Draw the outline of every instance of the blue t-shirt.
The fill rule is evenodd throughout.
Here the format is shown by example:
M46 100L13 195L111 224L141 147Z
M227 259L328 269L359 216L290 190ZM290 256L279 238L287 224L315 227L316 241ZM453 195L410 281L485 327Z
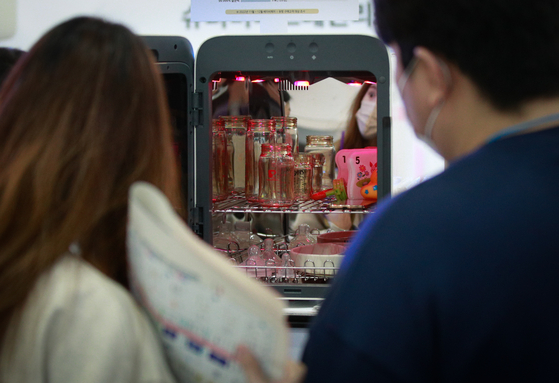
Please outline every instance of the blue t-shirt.
M486 145L454 163L443 173L382 205L366 222L349 250L343 265L311 329L303 360L308 366L307 382L547 382L559 382L559 127L548 130L506 138Z

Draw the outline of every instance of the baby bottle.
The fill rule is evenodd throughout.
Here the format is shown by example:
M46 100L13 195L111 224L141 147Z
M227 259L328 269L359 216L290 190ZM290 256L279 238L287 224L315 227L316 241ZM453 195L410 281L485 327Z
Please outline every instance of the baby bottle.
M256 278L260 278L265 276L265 270L261 267L265 265L264 259L261 256L259 246L255 245L251 245L248 250L248 257L244 264L247 268L246 269L247 275Z
M281 260L274 250L274 242L272 238L268 238L264 240L264 249L262 254L262 258L263 258L266 266L282 267L282 264ZM278 272L273 268L271 269L266 269L267 275L269 277Z
M235 231L234 233L238 239L241 249L246 249L252 245L259 245L262 241L259 237L251 232L250 222L240 221L235 223Z
M214 247L218 249L225 250L236 251L240 249L240 241L232 231L233 225L231 222L222 222L219 226L218 231L213 238L213 243Z
M296 236L290 243L288 248L292 249L296 247L301 246L311 245L316 243L316 239L311 235L311 230L309 224L301 224L296 232Z

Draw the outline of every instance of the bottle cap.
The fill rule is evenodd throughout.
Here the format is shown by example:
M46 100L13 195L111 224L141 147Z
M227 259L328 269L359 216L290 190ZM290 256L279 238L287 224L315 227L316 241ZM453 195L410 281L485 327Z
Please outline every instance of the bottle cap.
M249 124L248 127L249 130L258 131L274 131L276 127L276 121L272 119L252 119Z

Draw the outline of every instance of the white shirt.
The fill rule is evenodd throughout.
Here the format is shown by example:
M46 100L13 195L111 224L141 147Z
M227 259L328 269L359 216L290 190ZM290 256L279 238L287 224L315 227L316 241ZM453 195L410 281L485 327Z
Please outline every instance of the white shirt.
M105 382L118 383L122 382L159 383L174 382L155 331L144 312L140 309L129 293L121 286L84 261L74 256L66 255L51 270L40 277L24 309L15 341L15 347L6 352L14 357L9 362L3 356L0 381L7 383L15 382L84 383Z

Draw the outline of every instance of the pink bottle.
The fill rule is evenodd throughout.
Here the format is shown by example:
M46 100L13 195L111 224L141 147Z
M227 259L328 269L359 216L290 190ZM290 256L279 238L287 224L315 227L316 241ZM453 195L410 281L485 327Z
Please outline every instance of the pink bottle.
M343 149L336 152L335 160L338 171L337 175L337 179L343 179L347 185L348 179L348 164L349 156L352 150L350 149Z
M374 172L375 174L378 166L377 161L377 148L368 147L370 148L347 150L350 152L346 158L347 162L346 162L348 171L347 190L348 199L363 199L361 192L361 188L371 182L376 182L376 177L373 177L373 181L370 180Z

